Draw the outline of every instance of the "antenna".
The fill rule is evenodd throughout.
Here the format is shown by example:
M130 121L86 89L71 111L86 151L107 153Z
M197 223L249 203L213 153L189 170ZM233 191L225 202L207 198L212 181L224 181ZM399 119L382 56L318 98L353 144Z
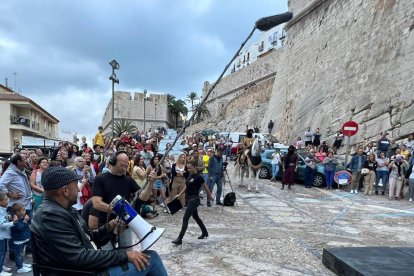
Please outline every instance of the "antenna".
M6 76L5 81L5 86L8 87L8 78Z
M17 73L15 72L13 72L14 78L14 91L17 92Z

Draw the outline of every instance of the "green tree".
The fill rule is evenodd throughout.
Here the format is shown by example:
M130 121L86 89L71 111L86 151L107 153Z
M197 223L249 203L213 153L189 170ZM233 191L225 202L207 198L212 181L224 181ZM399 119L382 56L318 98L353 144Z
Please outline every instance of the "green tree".
M122 134L121 133L128 131L127 132L131 133L135 131L136 131L136 127L134 126L132 122L126 119L119 119L121 120L116 120L114 123L114 132L117 137L118 137Z
M196 121L199 123L203 117L209 118L211 115L205 103L204 104L200 106L200 103L198 103L195 107L196 117Z
M199 99L199 98L196 92L192 91L193 92L190 92L187 96L186 100L191 103L191 110L193 113L194 109L194 102Z
M176 100L174 96L172 96L173 98L168 104L170 112L169 110L169 112L174 115L175 119L175 127L177 130L178 122L178 118L181 116L186 116L188 113L188 109L186 106L185 102L182 100Z

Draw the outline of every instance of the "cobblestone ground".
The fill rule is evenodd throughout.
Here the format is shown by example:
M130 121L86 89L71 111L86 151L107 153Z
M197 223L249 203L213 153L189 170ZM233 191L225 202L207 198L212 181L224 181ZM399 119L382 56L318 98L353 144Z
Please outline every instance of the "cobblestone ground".
M165 233L152 248L160 253L170 275L334 275L331 271L324 267L321 261L322 252L324 247L351 246L414 246L414 229L413 225L414 205L405 200L397 201L389 201L385 196L374 196L366 197L361 193L354 195L343 191L316 189L318 188L307 189L301 184L296 184L291 191L286 189L282 191L280 182L272 183L268 180L260 180L260 193L249 193L246 188L239 188L229 169L230 178L237 195L236 207L228 207L214 206L209 208L204 205L199 207L200 216L206 225L210 235L207 239L201 240L196 239L201 233L194 220L190 218L190 224L181 246L174 246L171 242L179 234L183 211L172 216L164 213L149 222L158 227L166 227ZM231 191L227 184L225 193Z
M373 196L367 197L360 193L356 195L334 190L330 191L316 188L307 189L301 184L297 184L290 190L280 190L280 182L273 183L268 180L260 180L260 193L249 193L246 188L238 188L238 182L232 178L232 163L228 166L230 178L237 195L237 206L229 207L214 206L209 208L204 205L199 207L200 216L208 228L209 238L202 240L196 239L201 233L194 220L190 218L190 224L181 246L174 246L170 241L176 238L180 230L183 211L172 216L161 212L159 217L148 221L153 225L166 228L165 234L151 247L161 255L169 275L235 275L334 275L321 262L323 248L343 246L414 246L414 204L405 200L389 201L385 196ZM14 275L16 275L14 264L6 259L6 264L13 268ZM230 192L230 187L226 184L225 193ZM31 258L27 256L25 262L30 262ZM31 272L19 275L32 275Z

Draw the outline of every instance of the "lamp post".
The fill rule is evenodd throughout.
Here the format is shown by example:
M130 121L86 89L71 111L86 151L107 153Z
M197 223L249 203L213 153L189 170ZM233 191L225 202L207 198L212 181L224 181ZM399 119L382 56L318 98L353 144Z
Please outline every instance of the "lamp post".
M119 80L116 75L115 72L115 70L119 70L120 66L118 62L115 59L110 62L109 63L109 64L112 68L112 73L110 77L109 78L112 82L112 137L115 137L114 122L114 85L115 83L119 84Z
M156 118L157 110L157 101L158 100L154 99L155 107L155 111L154 116L155 124L154 128L158 127L157 126Z
M144 110L143 108L144 114L143 113L144 117L143 115L144 120L144 124L143 128L144 134L145 136L145 130L146 122L145 111L146 113L145 109L146 107L147 95L146 97L147 93L147 91L148 90L144 89Z

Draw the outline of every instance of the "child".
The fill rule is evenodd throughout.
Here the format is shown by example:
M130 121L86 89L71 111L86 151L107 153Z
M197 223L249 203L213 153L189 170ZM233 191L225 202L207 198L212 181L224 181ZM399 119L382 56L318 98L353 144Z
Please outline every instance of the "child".
M28 221L30 220L23 205L18 203L14 203L11 208L12 214L17 217L13 227L11 229L11 233L12 241L15 252L15 260L17 268L17 273L25 273L31 271L31 265L23 263L23 251L24 247L30 238L30 232L29 225Z
M14 218L13 222L10 222L8 213L6 211L8 204L8 198L6 194L4 193L0 193L0 276L4 276L13 275L7 271L11 271L11 268L8 267L3 265L6 251L7 239L11 238L10 234L10 230L13 225L14 221L17 221L17 217Z

